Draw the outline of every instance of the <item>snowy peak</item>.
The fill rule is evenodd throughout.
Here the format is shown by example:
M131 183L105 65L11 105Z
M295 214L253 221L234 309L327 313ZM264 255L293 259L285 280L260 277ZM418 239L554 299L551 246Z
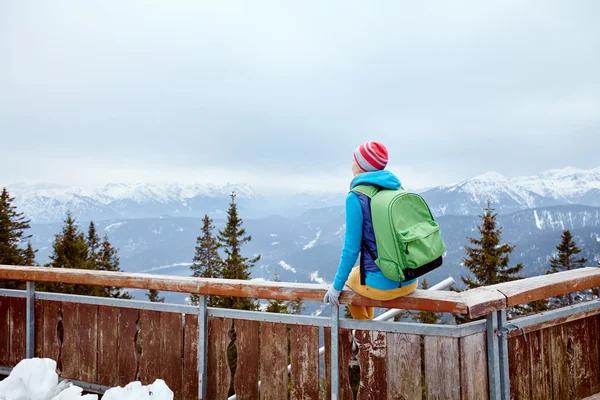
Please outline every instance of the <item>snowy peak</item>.
M566 199L572 202L576 202L578 198L590 191L595 190L600 190L600 167L589 170L585 170L572 167L567 167L562 169L555 169L547 171L538 175L514 178L513 182L534 192L542 196L549 197L556 199Z

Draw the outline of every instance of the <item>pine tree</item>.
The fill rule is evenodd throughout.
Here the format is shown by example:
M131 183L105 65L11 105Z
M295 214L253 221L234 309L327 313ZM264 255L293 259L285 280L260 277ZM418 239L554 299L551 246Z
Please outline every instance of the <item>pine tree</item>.
M227 257L223 262L222 278L227 279L237 279L246 280L250 279L250 270L256 262L260 260L260 255L251 259L241 256L241 246L251 241L251 236L246 234L245 229L241 227L243 222L241 218L238 216L237 207L235 203L235 193L232 193L230 206L228 210L228 219L224 230L219 232L217 238ZM217 306L223 308L228 308L250 310L256 310L258 306L257 302L253 299L242 297L222 297L217 300Z
M30 242L28 242L28 244L23 256L24 258L24 265L29 266L37 266L37 264L35 260L35 253L38 251L33 249Z
M420 312L411 312L411 319L417 322L431 324L435 324L440 323L443 314L440 312L418 311ZM422 282L422 289L426 291L429 287L427 280L424 278Z
M585 257L576 258L581 251L577 246L570 231L565 229L561 237L561 243L555 247L558 251L558 254L550 259L550 269L547 274L571 270L584 267L587 260ZM551 303L553 308L571 305L575 304L576 293L572 293L556 297L551 299Z
M96 269L95 267L99 262L100 238L99 238L93 221L91 221L88 230L88 234L86 239L88 244L89 252L89 257L91 264L90 269Z
M154 289L150 289L146 295L148 298L150 302L157 302L164 303L165 299L164 297L159 297L159 291Z
M288 314L288 304L281 300L270 300L267 306L265 311L267 312L284 314ZM275 273L274 280L276 282L280 282L280 280L277 273Z
M212 278L222 278L222 261L218 252L220 245L212 233L213 228L212 221L206 214L203 219L202 236L197 236L197 244L195 248L195 255L193 259L193 263L190 268L193 272L193 277ZM210 308L216 306L218 302L218 298L214 296L207 296L207 304ZM190 298L191 303L197 305L199 301L199 295L193 293Z
M501 244L501 228L497 227L496 215L489 202L484 215L479 215L482 219L482 224L478 228L481 237L478 239L472 238L468 238L469 242L474 246L465 246L466 255L463 259L464 266L472 272L472 276L463 276L461 279L468 289L522 279L523 277L519 275L523 268L522 263L509 268L509 256L516 248L508 243ZM463 317L455 315L457 322L461 323L469 321ZM509 313L515 313L517 309L511 309Z
M106 234L97 252L97 261L93 262L95 269L103 271L121 272L119 259L117 250L110 243ZM116 287L104 287L104 296L115 298L130 299L133 297L121 289ZM92 257L93 253L89 255Z
M305 308L303 301L299 299L300 300L294 300L287 303L287 305L288 313L291 314L300 315Z
M66 218L61 232L55 236L55 240L53 244L53 253L50 257L50 262L44 266L54 268L65 268L90 269L93 267L89 262L89 249L84 234L80 232L78 226L71 213L67 212ZM62 283L49 283L45 285L45 290L54 292L84 295L101 295L103 289L94 286L66 284Z
M35 253L29 243L27 249L23 250L22 246L31 236L25 234L25 231L30 228L30 221L25 218L23 213L19 213L13 204L14 198L9 193L5 187L0 195L0 265L30 266L35 264ZM0 288L17 289L25 289L25 283L20 281L0 280Z

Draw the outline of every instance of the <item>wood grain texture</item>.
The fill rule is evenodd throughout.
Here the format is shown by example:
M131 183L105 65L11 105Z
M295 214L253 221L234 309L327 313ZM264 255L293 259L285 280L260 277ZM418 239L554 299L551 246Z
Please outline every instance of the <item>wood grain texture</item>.
M183 334L182 315L178 313L161 312L161 326L159 331L160 343L160 375L174 393L175 398L181 398L182 390L183 360Z
M418 335L391 333L387 333L386 339L387 347L387 398L395 400L422 400L421 354L421 337Z
M291 365L291 378L292 384L291 388L290 399L294 400L307 399L318 399L319 393L319 357L318 353L319 345L319 331L318 327L312 326L292 325L290 339Z
M118 385L122 386L138 379L138 350L136 346L136 341L138 333L138 327L137 323L139 316L139 311L134 309L120 308L118 319L118 363L117 367Z
M33 267L20 267L0 265L0 279L47 282L62 282L68 284L79 284L137 289L155 289L160 291L257 298L279 300L287 300L322 301L328 287L321 284L311 284L291 282L261 282L255 281L167 276L158 276L151 274L134 274L122 272L96 271L73 269ZM370 299L359 295L349 289L343 289L340 298L340 303L388 308L397 308L430 311L456 312L466 314L467 308L463 300L463 294L449 291L433 291L417 290L409 295L385 302Z
M339 400L354 400L352 389L350 384L349 371L349 365L352 355L352 333L350 330L342 329L339 331L338 340L339 389ZM324 328L325 362L325 371L326 375L325 388L325 396L326 400L331 400L331 328Z
M229 333L232 327L232 320L224 318L208 317L208 378L207 396L208 400L218 400L227 399L231 381L231 372L228 364L227 351L228 346L231 341Z
M459 339L460 350L461 400L484 400L489 398L488 383L487 354L486 332L480 333L464 337Z
M531 397L531 388L529 354L528 347L523 336L518 336L508 339L508 350L510 386L511 400L529 400Z
M356 330L355 337L359 350L357 358L360 368L360 384L357 396L357 400L378 399L383 399L387 398L387 372L386 333L374 331L362 331Z
M97 336L98 330L97 320L98 314L98 306L83 304L77 304L78 322L78 326L76 330L77 335L79 359L78 361L79 369L79 381L97 383L97 370L98 340Z
M62 360L60 359L62 342L59 333L59 326L63 326L60 315L62 302L48 301L44 300L44 306L43 335L43 356L46 358L50 358L57 361L57 367L61 373L62 369Z
M353 399L353 394L350 382L349 366L352 356L352 346L353 338L352 331L348 329L340 329L339 334L339 362L340 374L339 378L340 390L340 400Z
M118 365L119 353L118 349L119 317L120 310L115 307L103 306L99 306L98 313L98 367L98 384L106 386L113 387L118 385Z
M552 390L554 399L559 400L566 400L570 399L570 356L568 353L568 326L566 324L550 327L549 329L551 352Z
M143 385L147 385L153 383L155 379L161 377L161 363L163 363L161 351L160 332L163 328L160 320L161 312L148 310L140 310L140 321L141 329L140 331L142 347L142 351L140 359L140 379Z
M198 316L191 314L185 314L184 341L183 366L182 399L186 399L197 398L198 392L198 338L199 334L198 329Z
M6 297L0 296L0 366L8 366L10 359L10 298Z
M62 369L61 377L67 379L80 380L79 355L78 330L78 323L77 304L75 303L63 302L61 307L62 311L63 340L61 349Z
M467 314L469 318L475 318L480 317L501 309L506 308L507 301L506 296L497 290L486 287L479 287L463 292L464 300L468 310Z
M8 366L13 367L17 365L22 360L26 358L26 298L10 298L10 358Z
M258 400L259 396L258 386L259 376L259 360L260 356L259 341L259 321L235 320L234 323L237 336L236 344L237 348L237 370L243 373L236 373L234 385L237 399L242 400Z
M461 394L460 385L460 367L458 343L458 338L424 336L424 342L425 364L425 381L427 388L427 397L429 400L438 399L460 399Z
M508 282L486 287L489 289L494 289L504 294L507 298L507 306L511 306L548 298L577 291L593 288L600 286L600 268L586 267L573 270L561 272Z
M527 336L528 341L531 383L531 400L544 400L552 398L552 381L550 332L547 330L540 330Z
M261 381L260 400L272 400L287 399L288 385L288 374L287 370L288 350L288 346L287 325L278 323L262 322L260 325L261 344L260 349L260 373Z
M598 332L599 330L597 317L593 317L571 322L569 331L572 344L572 389L576 398L583 398L594 394L600 386L599 382L600 378L598 370L598 361L600 357L598 349Z
M35 340L34 351L35 357L43 358L43 335L44 303L42 300L36 299L34 303L35 310L35 314L34 318L35 322ZM0 320L1 322L1 316ZM1 310L0 314L1 315Z

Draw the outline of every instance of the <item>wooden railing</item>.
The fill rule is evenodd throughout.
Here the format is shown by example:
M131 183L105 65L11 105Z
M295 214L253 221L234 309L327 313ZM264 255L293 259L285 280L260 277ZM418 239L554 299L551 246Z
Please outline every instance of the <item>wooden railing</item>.
M32 310L28 310L28 292L6 291L0 293L0 367L11 367L26 356L27 315L34 315L34 356L58 359L61 377L84 382L92 389L125 384L137 378L145 384L162 377L174 391L177 399L203 398L198 385L206 384L207 399L225 399L230 392L230 352L234 332L238 371L232 384L238 399L259 399L257 382L261 380L260 398L285 399L289 383L291 399L319 399L319 390L328 399L335 393L342 399L352 398L348 365L351 355L352 330L360 350L357 359L360 372L359 399L495 399L511 397L517 399L580 399L600 391L600 300L507 321L504 314L507 307L600 286L600 268L584 268L576 270L460 292L422 291L389 302L379 302L364 298L345 288L340 298L342 303L414 310L454 312L474 318L486 316L485 320L459 326L363 321L307 316L280 316L266 313L213 309L206 311L204 323L197 307L35 292ZM227 295L265 299L321 301L327 289L325 285L207 279L50 268L0 266L0 278L36 282L58 282L214 295ZM321 342L326 345L324 364L319 361L318 350ZM292 366L290 375L287 371L288 361ZM339 369L331 365L336 358Z

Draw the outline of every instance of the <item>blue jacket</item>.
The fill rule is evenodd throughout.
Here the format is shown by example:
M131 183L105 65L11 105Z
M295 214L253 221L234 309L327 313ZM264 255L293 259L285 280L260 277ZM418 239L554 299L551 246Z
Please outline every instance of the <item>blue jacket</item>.
M345 202L346 212L346 229L343 247L339 266L334 280L333 285L336 290L342 290L352 269L355 265L361 250L361 246L363 238L363 230L364 224L371 221L370 215L363 216L364 199L359 200L359 196L355 192L350 192L347 197ZM356 185L366 184L376 185L384 188L396 190L400 188L401 184L399 179L392 173L386 170L369 172L358 175L353 181L351 185L353 189ZM400 286L398 282L386 278L369 257L365 257L366 285L376 289L385 290L397 289ZM404 286L413 283L415 279L401 283Z

